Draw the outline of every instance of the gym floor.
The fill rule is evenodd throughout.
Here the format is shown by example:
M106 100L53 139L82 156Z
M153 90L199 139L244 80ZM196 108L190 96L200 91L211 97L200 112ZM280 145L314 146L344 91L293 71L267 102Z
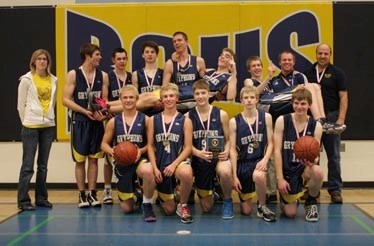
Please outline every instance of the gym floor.
M181 224L177 216L167 216L163 215L158 205L153 205L157 218L157 223L145 223L140 211L127 215L123 214L119 208L117 198L114 205L107 205L97 208L77 209L77 192L72 190L49 190L49 199L54 205L53 209L39 208L34 211L19 212L16 203L16 191L0 190L0 245L76 245L80 244L91 245L216 245L331 245L374 245L374 189L347 189L343 191L344 204L330 204L328 192L322 190L319 204L320 220L316 222L305 222L304 217L304 208L302 203L298 209L298 216L294 219L284 218L280 211L278 204L270 204L270 208L276 210L278 220L273 223L266 222L259 218L253 212L251 216L241 216L237 196L233 192L235 214L235 218L231 220L221 220L220 215L221 204L216 204L211 214L203 214L197 200L195 205L191 205L191 209L194 220L192 224ZM29 193L33 198L33 192ZM98 197L102 197L101 191Z

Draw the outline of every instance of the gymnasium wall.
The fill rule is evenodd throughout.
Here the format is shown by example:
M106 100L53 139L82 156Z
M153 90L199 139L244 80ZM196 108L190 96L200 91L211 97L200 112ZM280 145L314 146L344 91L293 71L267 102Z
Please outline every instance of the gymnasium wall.
M374 7L373 2L331 2L327 1L299 2L294 1L274 2L213 2L185 3L147 3L79 5L61 5L61 3L74 3L74 1L54 1L57 6L9 7L0 7L1 37L0 44L3 49L3 62L0 67L3 90L0 100L3 116L0 122L0 139L5 154L13 153L2 161L12 172L5 177L0 177L0 182L16 182L22 152L19 144L21 127L16 109L18 77L29 70L28 65L32 51L42 47L51 51L55 65L53 71L59 78L59 97L61 98L66 72L79 64L79 45L84 42L93 42L100 45L103 55L102 69L106 70L110 69L110 54L113 47L122 46L128 50L130 58L128 66L129 71L142 66L139 45L146 39L156 40L162 46L159 62L160 67L172 52L171 37L174 31L181 30L189 34L190 50L192 54L203 56L209 67L215 67L221 48L228 46L234 49L238 55L239 89L246 75L245 60L250 55L260 55L266 68L270 60L277 64L277 54L285 48L293 50L297 55L297 69L302 71L314 61L315 46L319 43L325 42L333 45L334 55L334 63L345 70L349 79L349 111L347 121L348 128L342 135L347 148L343 155L343 180L358 181L374 181L373 171L362 174L355 173L371 167L373 156L367 148L372 149L374 137L374 110L371 106L372 93L374 85L371 81L374 71L371 67L370 59L374 56L372 46L374 35L370 32L374 22L372 15ZM67 171L73 166L68 145L69 133L65 108L61 104L61 99L57 105L58 123L57 141L52 149L51 161L52 175L48 178L56 182L69 182L74 179L72 171L67 172L72 176L61 175L61 170ZM15 141L12 145L7 141ZM347 160L354 162L348 164ZM57 167L52 165L57 162ZM63 166L69 165L67 169Z

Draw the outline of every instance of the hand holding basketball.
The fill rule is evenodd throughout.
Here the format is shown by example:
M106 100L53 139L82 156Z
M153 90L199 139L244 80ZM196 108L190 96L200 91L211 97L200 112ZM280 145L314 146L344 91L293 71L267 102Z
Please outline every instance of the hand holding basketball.
M114 152L113 156L117 164L122 165L130 165L135 164L136 161L138 157L138 147L135 145L128 141L124 141L124 142L119 143L113 148Z
M298 159L302 161L306 160L312 163L314 163L315 159L319 156L320 148L319 142L313 137L311 136L302 136L295 142L293 147L295 155Z

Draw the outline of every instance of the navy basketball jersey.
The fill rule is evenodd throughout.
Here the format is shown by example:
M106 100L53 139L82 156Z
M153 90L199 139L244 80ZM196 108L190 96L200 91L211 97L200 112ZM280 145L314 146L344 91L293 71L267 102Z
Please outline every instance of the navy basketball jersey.
M243 160L257 160L263 158L267 144L267 131L265 117L265 111L258 111L258 124L255 122L251 126L254 134L256 131L256 125L258 125L257 137L251 132L248 124L246 118L245 120L241 113L235 116L237 136L236 137L236 146L238 153L238 159L242 161Z
M154 115L154 140L156 151L157 166L161 172L166 167L175 160L183 148L184 142L184 132L183 130L184 126L185 116L179 113L175 118L173 125L169 124L165 124L165 130L170 133L165 135L162 118L162 113L157 113L159 114ZM171 128L169 132L170 126Z
M283 168L284 172L292 171L300 168L304 166L295 156L293 149L294 142L297 140L297 137L291 114L286 114L288 115L284 115L284 122L283 141L282 154ZM316 121L311 117L309 117L305 134L309 136L314 136L314 132L316 127ZM299 132L299 136L303 136L303 132Z
M227 84L228 82L229 77L230 79L231 74L227 72L219 73L215 72L217 71L213 69L208 71L207 71L205 75L202 77L209 83L210 91L213 92L222 91Z
M162 86L163 73L163 69L158 68L153 78L148 77L147 79L143 68L137 70L138 88L138 90L140 94L146 92L151 92L158 89Z
M108 74L109 81L108 96L108 100L111 101L117 100L119 99L120 89L125 85L132 84L131 79L131 74L130 72L126 72L126 79L127 80L123 81L120 79L119 78L114 71L115 70L111 70Z
M216 107L213 107L210 116L209 130L206 130L208 126L208 121L203 122L204 126L202 126L202 125L197 112L195 108L188 112L190 120L191 118L193 129L193 145L196 149L203 150L201 149L206 149L206 137L209 136L224 136L224 133L222 127L220 113L220 109Z
M305 75L299 72L295 71L294 71L286 76L284 76L281 72L278 76L274 77L269 83L269 86L270 90L274 93L278 93L283 91L289 88L293 88L300 84L304 84L307 83L307 79Z
M87 90L89 87L88 83L86 80L85 76L82 71L81 68L77 68L76 70L75 68L76 76L76 85L73 94L73 98L74 102L78 104L80 106L87 109L88 107L88 99ZM101 97L103 81L102 71L98 69L96 69L93 84L91 89L90 87L90 91L93 92L96 97ZM74 119L77 120L85 120L83 121L91 120L86 116L78 112L74 112Z
M179 99L180 101L192 99L194 98L192 89L193 83L199 79L199 75L197 67L197 57L195 56L190 55L189 57L189 61L184 67L180 67L178 66L178 62L174 61L173 62L173 72L171 82L177 84L179 89Z
M115 127L114 136L114 140L115 144L126 141L129 141L134 144L141 148L145 146L147 142L146 141L146 126L145 122L146 122L145 114L138 112L131 130L130 131L130 126L124 122L122 117L123 115L122 113L115 116L114 123ZM124 128L125 126L126 128L127 133L128 131L128 135L126 135Z

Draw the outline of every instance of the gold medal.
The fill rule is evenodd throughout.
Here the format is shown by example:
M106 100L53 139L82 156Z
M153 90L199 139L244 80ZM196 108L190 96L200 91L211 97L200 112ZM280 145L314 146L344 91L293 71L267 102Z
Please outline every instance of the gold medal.
M164 140L163 143L164 146L166 147L170 145L170 142L168 140Z
M260 145L258 141L254 141L256 142L252 142L252 147L255 149L259 148L259 144Z

